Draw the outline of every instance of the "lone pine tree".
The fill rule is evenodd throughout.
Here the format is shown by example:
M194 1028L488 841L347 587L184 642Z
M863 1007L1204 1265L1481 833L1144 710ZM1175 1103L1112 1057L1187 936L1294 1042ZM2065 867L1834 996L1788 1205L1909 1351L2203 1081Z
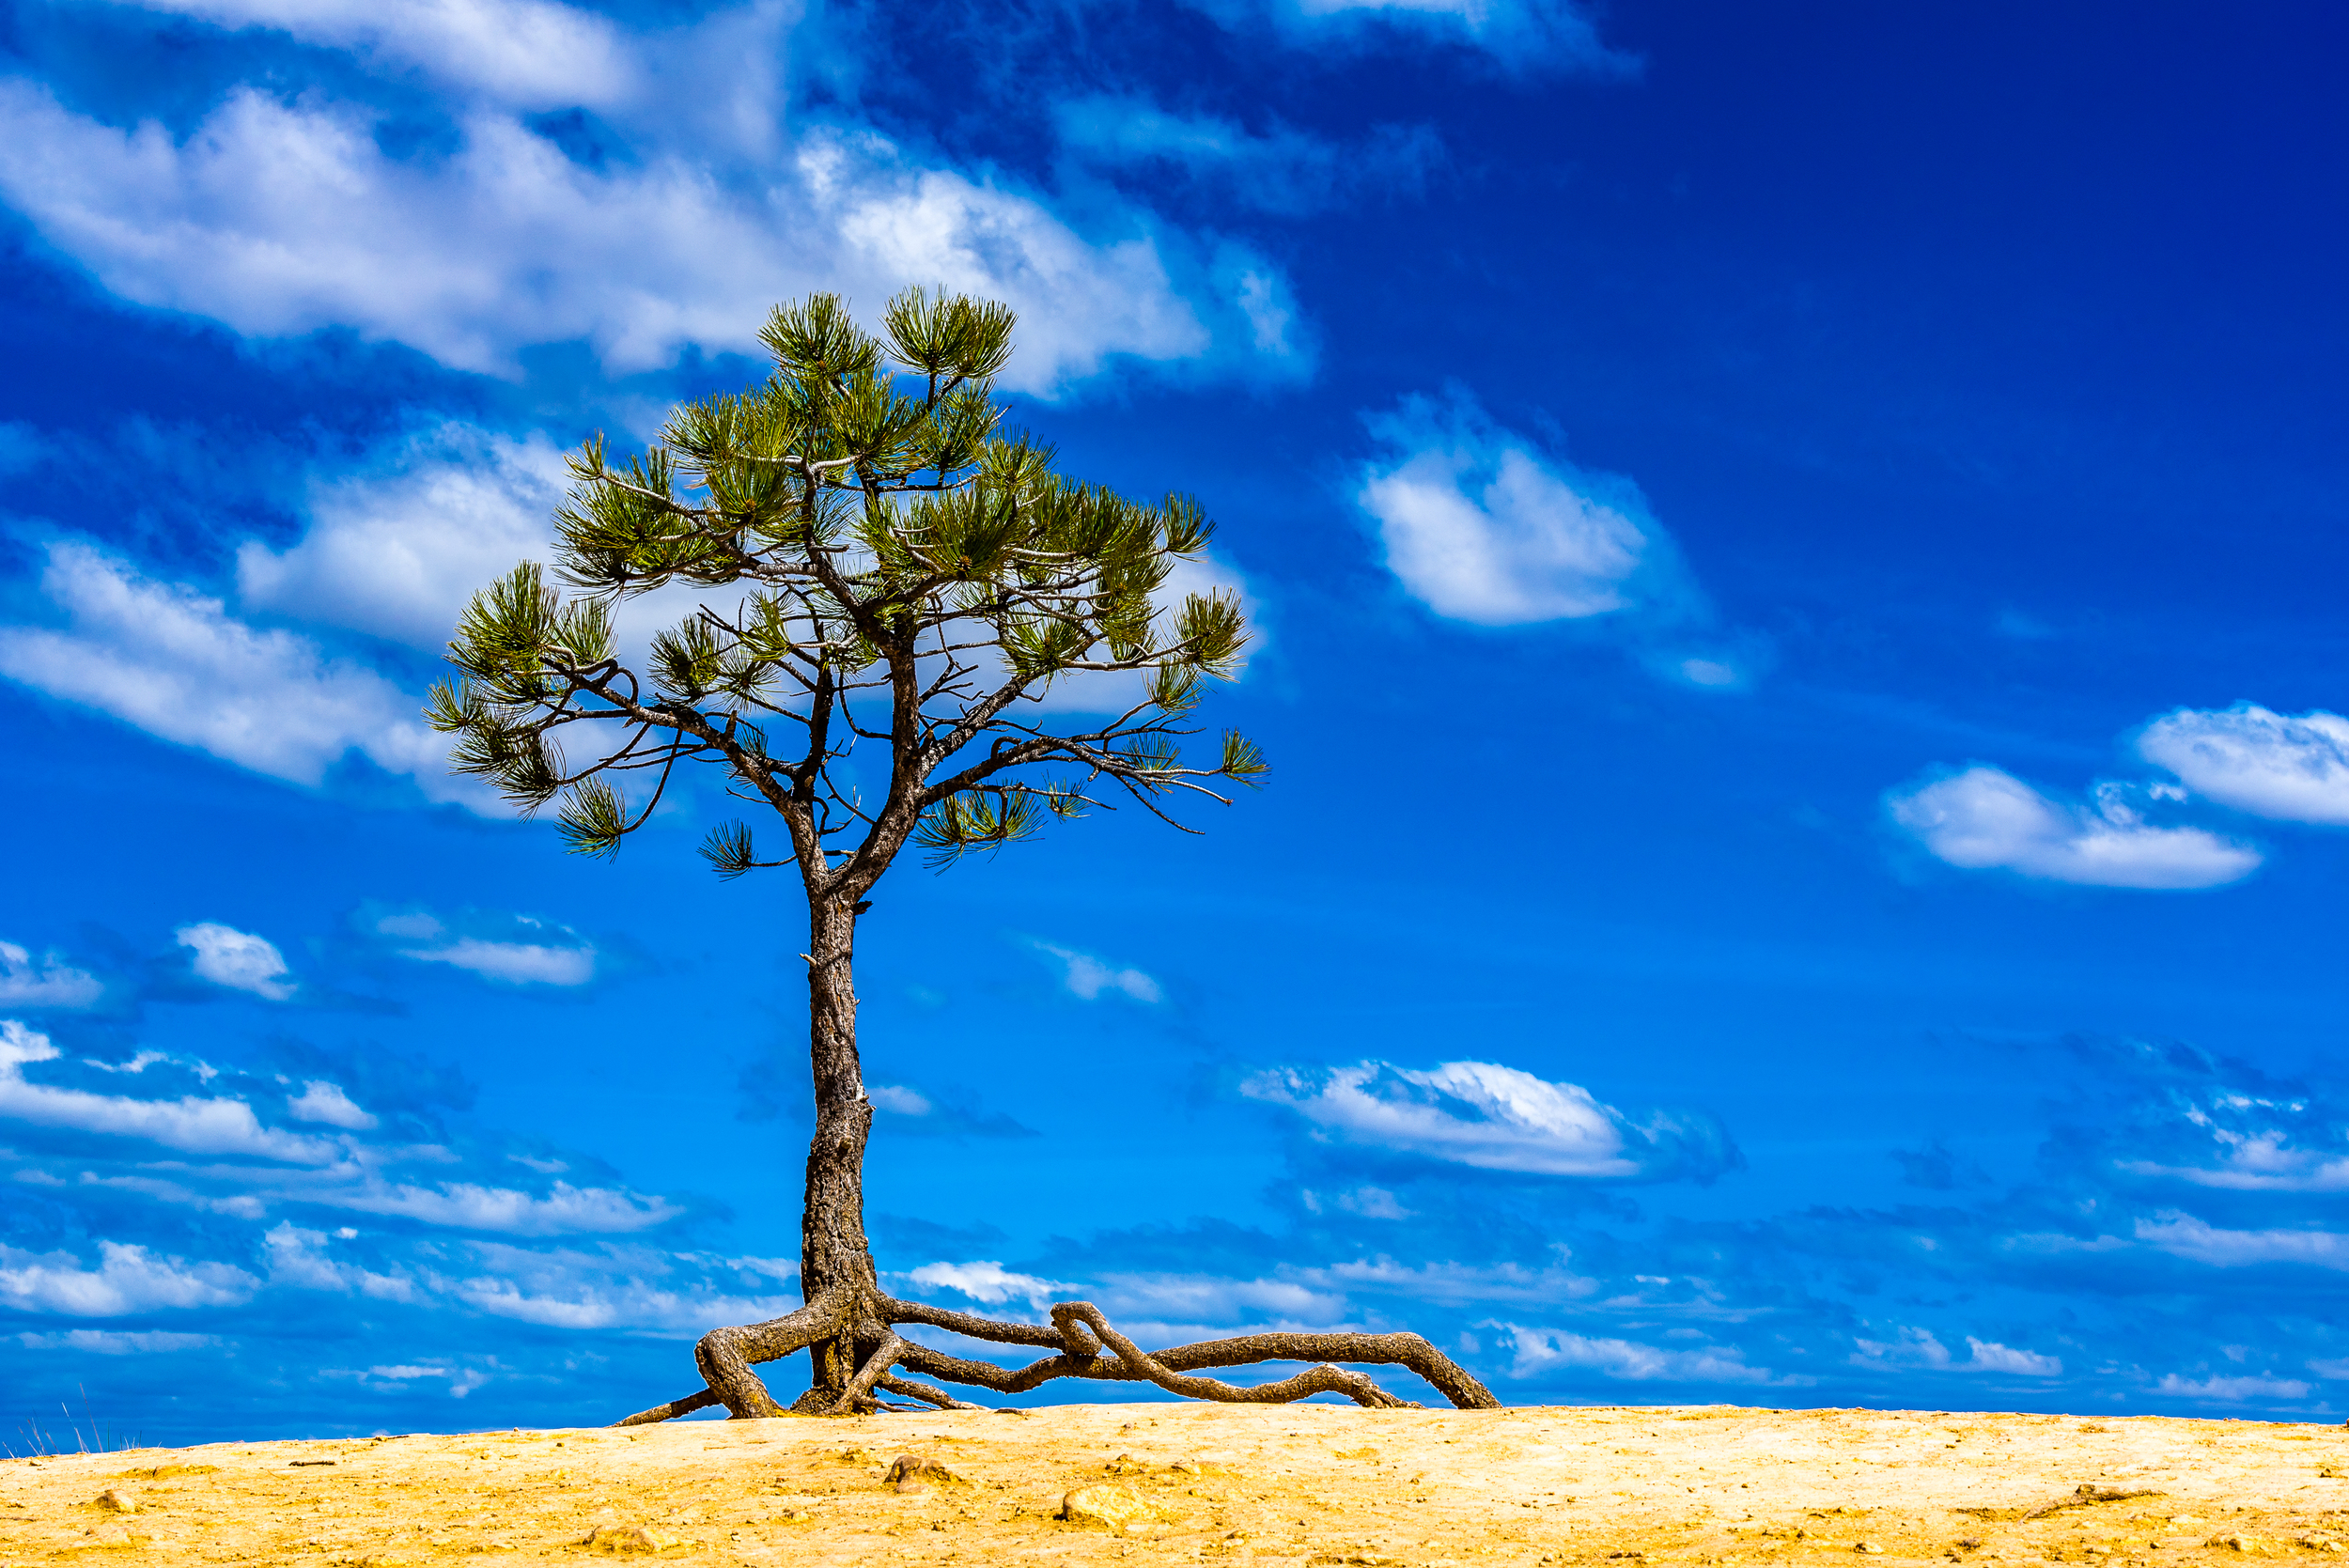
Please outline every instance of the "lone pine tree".
M776 366L763 386L677 406L649 451L616 464L599 437L570 459L570 503L556 513L553 574L526 562L474 597L449 647L458 680L435 689L429 719L454 737L453 767L489 779L526 812L555 802L560 831L574 851L608 856L646 821L680 763L715 766L732 795L772 815L784 846L769 859L742 822L716 828L701 848L721 877L795 868L807 901L810 1047L816 1122L805 1172L800 1310L765 1324L714 1328L695 1347L705 1389L626 1419L659 1421L721 1402L736 1418L785 1414L752 1365L809 1350L812 1386L790 1409L829 1413L874 1408L879 1390L954 1408L962 1402L899 1371L1012 1394L1063 1376L1148 1381L1182 1396L1272 1403L1336 1390L1369 1405L1402 1403L1342 1362L1406 1365L1463 1407L1497 1404L1474 1378L1416 1334L1257 1334L1144 1353L1086 1301L1053 1305L1049 1325L998 1321L893 1297L880 1287L863 1224L863 1165L874 1113L861 1077L851 963L855 928L876 884L910 844L940 863L1029 836L1048 820L1128 802L1172 822L1172 807L1265 773L1257 748L1229 730L1206 765L1183 760L1205 679L1236 674L1248 631L1237 597L1219 591L1165 603L1171 570L1204 554L1213 530L1194 501L1176 495L1153 507L1057 474L1052 449L1007 429L993 381L1011 352L1014 315L1000 304L911 290L890 301L877 339L831 294L775 309L760 335ZM618 600L681 582L695 604L633 667L621 657L612 614ZM1041 699L1056 682L1116 680L1125 706L1105 722L1054 728ZM1049 1353L1017 1371L910 1343L895 1330L912 1324ZM1240 1388L1196 1373L1272 1359L1323 1363L1274 1383Z

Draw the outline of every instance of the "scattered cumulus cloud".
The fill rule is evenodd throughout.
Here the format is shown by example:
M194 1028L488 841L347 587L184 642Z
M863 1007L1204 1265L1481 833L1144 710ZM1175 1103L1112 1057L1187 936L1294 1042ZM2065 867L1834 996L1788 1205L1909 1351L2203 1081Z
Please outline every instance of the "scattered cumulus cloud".
M100 1265L93 1270L67 1251L35 1254L0 1244L0 1303L15 1310L79 1317L107 1317L159 1311L235 1305L248 1298L261 1282L232 1265L154 1255L145 1247L110 1241L99 1241Z
M1035 941L1034 947L1059 962L1063 968L1063 986L1071 994L1089 1001L1114 993L1142 1003L1156 1003L1162 1000L1161 988L1151 976L1134 968L1119 969L1090 955L1048 942Z
M262 1243L271 1284L366 1296L372 1299L413 1303L425 1298L417 1281L402 1273L374 1271L332 1257L330 1240L326 1233L301 1228L283 1220L264 1234ZM346 1230L342 1235L347 1240L353 1234Z
M302 1094L288 1096L288 1110L297 1120L332 1126L356 1131L370 1130L378 1125L378 1119L356 1105L337 1084L322 1080L313 1080L304 1084Z
M1637 1125L1576 1084L1552 1082L1498 1063L1456 1061L1421 1071L1371 1061L1335 1068L1275 1068L1243 1079L1240 1092L1250 1098L1291 1108L1330 1136L1480 1168L1548 1175L1623 1178L1681 1174L1707 1177L1736 1162L1726 1137L1708 1122L1659 1114Z
M2056 800L1996 767L1978 764L1890 793L1886 802L1892 820L1941 861L1963 869L2003 869L2031 877L2082 885L2154 890L2204 889L2240 880L2262 864L2262 853L2249 846L2197 828L2155 826L2123 785L2100 784L2091 804L2081 807Z
M464 917L470 931L459 933L428 912L406 912L381 917L373 923L376 934L417 944L396 949L399 955L416 961L444 964L505 984L576 986L594 979L598 951L572 930L530 916ZM478 934L495 928L505 939Z
M2187 790L2214 801L2264 818L2329 825L2349 824L2349 719L2319 710L2293 718L2244 702L2225 710L2180 709L2150 723L2138 738L2138 751L2146 760L2173 772Z
M1645 613L1684 615L1699 602L1670 540L1632 482L1620 476L1585 473L1539 451L1526 439L1497 426L1464 394L1440 402L1418 396L1365 421L1385 453L1362 471L1354 499L1377 526L1389 567L1408 591L1444 617L1494 627Z
M897 1114L914 1117L929 1116L936 1108L929 1099L916 1091L902 1085L867 1085L866 1096L878 1109Z
M2155 1393L2212 1403L2240 1404L2256 1399L2303 1400L2311 1390L2311 1385L2300 1379L2283 1379L2262 1375L2214 1375L2193 1380L2176 1374L2164 1375L2155 1387Z
M1034 1276L1009 1271L995 1260L980 1260L967 1263L936 1262L916 1267L908 1276L914 1283L926 1290L950 1290L985 1305L999 1306L1015 1300L1024 1302L1040 1312L1055 1300L1064 1299L1074 1287Z
M192 968L199 977L227 988L245 991L271 1001L287 1001L298 989L281 952L266 939L217 923L197 923L179 928L175 934L179 944L193 951Z
M756 1322L782 1315L801 1305L797 1293L756 1288L785 1284L796 1279L796 1265L781 1260L659 1252L641 1247L615 1248L593 1253L568 1250L536 1251L499 1243L471 1244L475 1272L442 1282L451 1296L480 1312L574 1331L623 1328L683 1339L697 1337L718 1324Z
M329 1141L263 1126L249 1103L238 1098L184 1096L172 1099L148 1099L99 1094L30 1081L23 1076L25 1065L56 1060L60 1054L50 1039L14 1020L0 1021L0 1118L101 1134L139 1138L187 1153L239 1156L318 1166L339 1157L340 1148Z
M1501 1324L1494 1326L1514 1353L1508 1374L1519 1379L1545 1376L1564 1370L1592 1370L1612 1379L1635 1381L1700 1382L1769 1385L1805 1382L1809 1379L1779 1377L1766 1368L1748 1365L1737 1347L1710 1345L1686 1349L1664 1349L1617 1338L1595 1338L1561 1329Z
M1924 1328L1903 1327L1892 1341L1883 1342L1859 1339L1852 1360L1858 1365L1884 1367L1919 1367L1938 1371L1999 1374L2041 1377L2061 1376L2063 1363L2059 1358L1966 1335L1968 1357L1958 1360L1937 1335Z
M1082 233L1033 193L926 162L863 126L791 122L776 67L795 8L769 1L720 10L692 26L635 35L584 9L527 0L381 8L370 18L350 5L203 4L156 6L224 28L265 27L343 55L392 97L420 73L448 93L447 145L397 155L378 140L376 89L346 74L302 88L298 55L267 81L232 84L193 133L179 136L154 121L120 126L77 111L38 81L0 82L0 192L41 234L124 299L211 317L250 336L284 336L335 326L409 344L456 368L510 374L529 345L586 340L619 373L669 364L684 347L750 351L768 305L829 287L872 301L908 284L940 284L1010 301L1029 320L1006 383L1047 394L1120 356L1190 363L1211 358L1286 376L1288 349L1250 318L1248 290L1280 285L1276 270L1236 242L1171 230L1145 209L1119 202ZM552 108L590 114L624 155L576 161L539 113Z
M67 964L56 953L47 953L38 962L23 946L0 940L0 1006L33 1008L81 1008L92 1004L102 995L103 986L94 975Z
M2176 1211L2164 1211L2154 1217L2137 1219L2133 1231L2138 1239L2177 1256L2220 1268L2279 1263L2297 1264L2335 1270L2349 1270L2349 1235L2316 1228L2248 1230L2215 1227L2194 1216Z

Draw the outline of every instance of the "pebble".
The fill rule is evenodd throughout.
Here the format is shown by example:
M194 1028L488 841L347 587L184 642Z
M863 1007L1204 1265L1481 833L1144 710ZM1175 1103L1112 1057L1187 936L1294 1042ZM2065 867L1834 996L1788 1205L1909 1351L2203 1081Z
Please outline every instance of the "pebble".
M891 1485L899 1493L918 1494L929 1491L932 1484L964 1483L964 1479L939 1460L911 1454L901 1454L892 1464L883 1480L884 1484Z
M99 1496L94 1501L96 1506L118 1513L135 1513L139 1506L134 1497L117 1488L110 1488Z
M655 1553L679 1544L677 1538L652 1531L640 1525L609 1525L599 1527L583 1543L591 1549L619 1553Z
M1103 1525L1113 1533L1130 1531L1135 1526L1147 1522L1151 1511L1139 1496L1126 1488L1108 1484L1095 1484L1066 1494L1058 1517L1072 1523Z

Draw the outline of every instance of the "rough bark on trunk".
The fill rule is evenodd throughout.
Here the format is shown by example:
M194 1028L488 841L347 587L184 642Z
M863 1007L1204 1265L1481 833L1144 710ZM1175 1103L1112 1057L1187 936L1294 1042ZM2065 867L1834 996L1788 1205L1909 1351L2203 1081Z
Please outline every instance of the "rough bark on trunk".
M1050 1326L1006 1323L891 1297L880 1291L863 1225L862 1174L873 1111L863 1090L856 1041L852 965L855 922L864 906L848 893L813 899L808 954L816 1128L808 1155L803 1213L801 1310L767 1323L712 1330L697 1343L694 1356L708 1389L624 1418L621 1426L665 1421L722 1403L735 1418L837 1414L875 1408L877 1389L943 1407L972 1408L938 1389L892 1374L894 1367L1013 1394L1064 1376L1153 1383L1179 1396L1241 1403L1282 1403L1334 1391L1371 1407L1407 1405L1362 1374L1331 1364L1342 1361L1407 1366L1460 1408L1490 1408L1499 1404L1482 1383L1415 1334L1254 1334L1148 1353L1117 1332L1096 1305L1081 1301L1055 1304ZM894 1328L917 1323L1000 1344L1029 1345L1055 1353L1018 1370L955 1357L906 1341ZM752 1366L809 1351L813 1385L786 1409L773 1398ZM1195 1374L1196 1369L1282 1360L1316 1362L1304 1373L1271 1383L1240 1387Z
M884 1330L885 1326L866 1324L866 1305L879 1291L863 1219L863 1166L874 1111L863 1088L856 1037L856 1003L852 970L854 934L858 909L851 895L836 895L813 905L809 952L810 1044L816 1126L807 1161L802 1222L801 1288L805 1301L839 1303L836 1332L811 1347L814 1376L802 1407L829 1408L854 1379L862 1361L857 1343L860 1329Z

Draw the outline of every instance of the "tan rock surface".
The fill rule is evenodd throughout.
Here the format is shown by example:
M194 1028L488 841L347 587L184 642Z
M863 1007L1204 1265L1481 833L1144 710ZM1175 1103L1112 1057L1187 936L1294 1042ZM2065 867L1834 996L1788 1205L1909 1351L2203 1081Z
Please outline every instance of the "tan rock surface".
M0 1462L0 1562L405 1564L674 1560L714 1564L1090 1563L1099 1561L1413 1565L1699 1563L1823 1568L1879 1556L1891 1562L2194 1564L2255 1558L2339 1558L2348 1516L2349 1436L2341 1428L2206 1421L1831 1411L1522 1408L1493 1412L1371 1411L1328 1406L1096 1405L994 1415L964 1413L257 1444ZM1108 1484L1144 1503L1149 1522L1120 1534L1055 1518L1068 1494ZM885 1478L897 1455L933 1459L966 1483L901 1494ZM95 1500L110 1490L138 1502L132 1517Z

